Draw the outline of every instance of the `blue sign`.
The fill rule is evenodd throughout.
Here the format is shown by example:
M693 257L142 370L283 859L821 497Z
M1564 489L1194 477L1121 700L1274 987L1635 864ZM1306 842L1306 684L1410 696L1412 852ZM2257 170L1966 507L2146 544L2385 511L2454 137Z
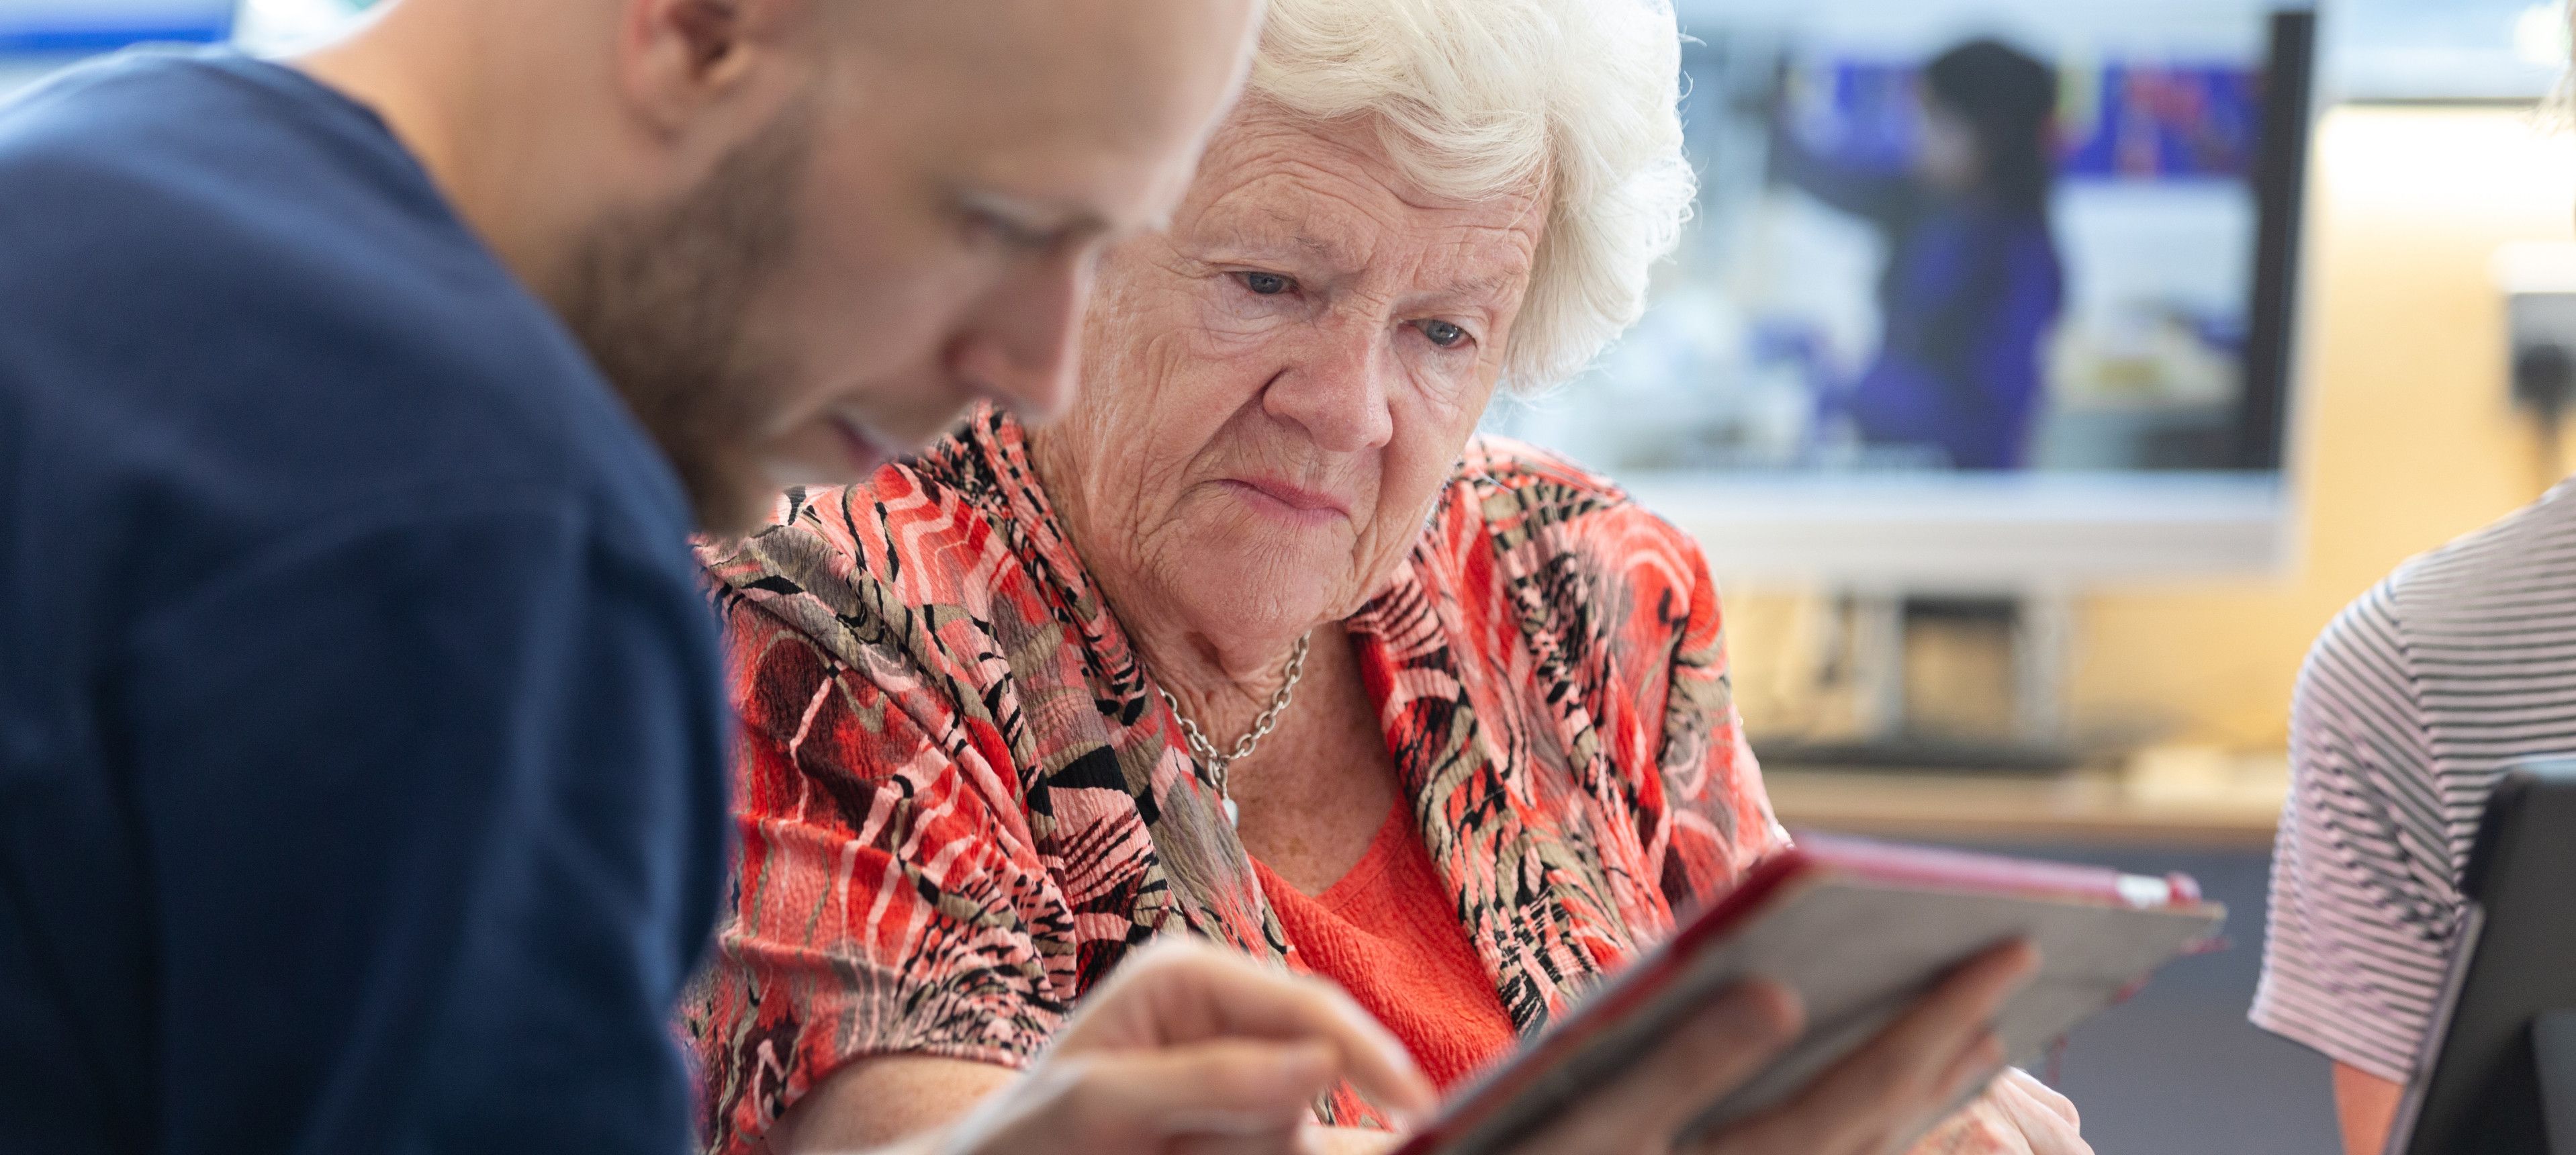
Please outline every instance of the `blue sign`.
M2061 175L2076 178L2158 181L2246 177L2252 170L2262 112L2261 78L2255 71L2227 64L2115 59L2096 68L2061 70L2062 99L2057 126ZM1846 164L1877 171L1900 172L1913 165L1919 131L1918 66L1910 62L1843 60L1831 62L1820 99L1801 111L1798 125L1811 144Z
M235 0L0 0L0 55L75 54L108 51L143 42L215 43L228 39L234 31Z

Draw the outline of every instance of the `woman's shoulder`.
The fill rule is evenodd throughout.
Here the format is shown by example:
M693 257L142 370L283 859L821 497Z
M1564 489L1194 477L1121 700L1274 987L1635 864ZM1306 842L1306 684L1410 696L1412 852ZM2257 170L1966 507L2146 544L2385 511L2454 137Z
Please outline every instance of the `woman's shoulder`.
M1510 487L1533 485L1554 485L1581 491L1605 500L1626 501L1626 496L1616 483L1555 451L1518 439L1495 434L1479 434L1471 438L1462 457L1459 479L1468 483Z
M1440 540L1456 542L1466 535L1483 538L1514 566L1542 567L1572 559L1625 568L1645 563L1661 568L1678 565L1698 576L1706 570L1698 541L1640 504L1613 481L1553 451L1506 437L1482 434L1470 442L1452 486L1464 500L1444 502L1436 521L1473 520L1476 534L1436 533Z
M924 480L910 465L887 465L867 481L844 487L788 490L779 500L770 523L744 538L702 540L696 548L700 559L725 594L764 605L800 598L839 604L862 587L900 583L913 591L904 600L927 604L938 599L943 588L963 587L962 574L954 571L954 546L989 535L990 526L972 505Z
M1552 736L1565 757L1528 759L1518 773L1577 775L1570 789L1535 791L1534 796L1588 800L1603 828L1657 829L1661 860L1627 859L1611 872L1633 926L1669 928L1669 911L1708 902L1755 860L1782 842L1734 710L1727 670L1722 609L1698 540L1643 507L1617 485L1553 453L1500 437L1474 441L1431 529L1435 545L1419 567L1470 628L1452 632L1452 644L1472 650L1451 667L1488 680L1488 700L1515 701L1534 743ZM1594 789L1612 775L1624 785Z
M838 652L959 615L990 621L1000 603L1037 598L1033 570L1044 567L1052 534L1027 529L1025 458L1017 449L1017 428L992 414L980 414L974 423L914 457L886 465L866 480L846 487L789 490L781 497L769 525L744 538L700 542L698 555L717 585L716 597L731 618L753 608Z

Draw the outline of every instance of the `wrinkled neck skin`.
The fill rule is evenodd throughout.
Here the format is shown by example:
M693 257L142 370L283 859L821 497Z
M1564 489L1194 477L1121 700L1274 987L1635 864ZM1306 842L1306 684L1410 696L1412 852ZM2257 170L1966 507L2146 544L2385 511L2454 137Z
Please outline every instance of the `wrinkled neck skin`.
M1300 636L1311 646L1303 678L1281 723L1283 730L1305 713L1348 692L1343 682L1356 683L1356 670L1341 620L1365 604L1365 598L1325 615L1284 622L1254 619L1222 623L1194 621L1184 586L1195 578L1185 559L1176 559L1161 572L1135 572L1117 562L1113 551L1093 547L1092 536L1116 530L1096 525L1085 479L1092 463L1077 459L1071 438L1036 429L1028 434L1033 467L1092 583L1111 609L1155 684L1169 691L1220 752L1229 752L1239 737L1248 732L1283 683L1286 666Z

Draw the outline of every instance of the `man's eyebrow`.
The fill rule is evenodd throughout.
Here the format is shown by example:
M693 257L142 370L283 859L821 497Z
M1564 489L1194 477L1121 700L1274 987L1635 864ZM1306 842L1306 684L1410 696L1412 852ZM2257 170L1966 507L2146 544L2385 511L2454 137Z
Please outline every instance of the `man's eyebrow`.
M1115 226L1094 208L1083 204L1024 197L991 190L968 189L958 193L958 200L974 211L993 216L1030 231L1054 236L1081 237L1104 235L1115 231Z

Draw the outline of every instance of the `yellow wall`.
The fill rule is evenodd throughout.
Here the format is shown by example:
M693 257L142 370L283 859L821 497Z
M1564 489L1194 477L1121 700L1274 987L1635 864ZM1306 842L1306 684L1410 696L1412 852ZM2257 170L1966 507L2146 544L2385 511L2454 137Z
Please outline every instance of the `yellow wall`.
M2488 270L2492 251L2507 240L2567 240L2576 208L2576 137L2541 126L2527 113L2480 109L2346 108L2330 113L2320 128L2310 237L2309 366L2292 446L2299 514L2291 568L2277 578L2092 595L2081 605L2076 669L2067 692L2078 733L2154 733L2181 741L2246 749L2279 748L2296 670L2313 636L2337 611L2402 560L2498 517L2539 494L2547 478L2536 436L2507 403L2500 299ZM1813 617L1804 598L1749 593L1732 604L1730 633L1745 713L1758 734L1770 712L1789 720L1804 710L1787 667Z

